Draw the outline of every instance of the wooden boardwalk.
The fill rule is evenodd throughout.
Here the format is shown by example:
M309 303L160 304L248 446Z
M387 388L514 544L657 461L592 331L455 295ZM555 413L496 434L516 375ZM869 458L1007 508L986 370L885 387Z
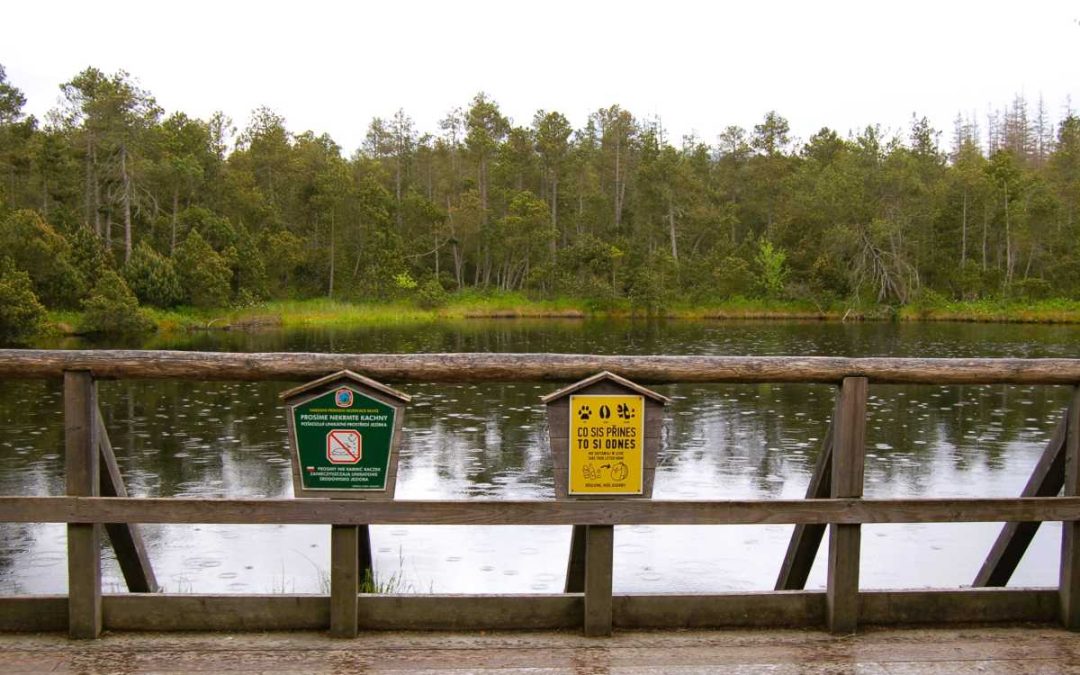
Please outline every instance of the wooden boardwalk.
M605 639L586 638L577 633L366 633L353 640L332 639L323 633L106 633L97 641L76 641L62 634L0 634L0 671L7 673L322 673L529 674L620 675L721 673L787 675L859 674L982 673L1080 673L1080 636L1055 627L1001 627L865 630L856 636L836 637L822 631L775 630L763 631L620 631Z

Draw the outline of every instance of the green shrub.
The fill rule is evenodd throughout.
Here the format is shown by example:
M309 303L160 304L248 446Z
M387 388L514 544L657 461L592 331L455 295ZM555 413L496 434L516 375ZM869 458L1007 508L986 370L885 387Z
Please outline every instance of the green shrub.
M408 271L403 271L393 275L394 286L400 291L410 291L416 288L418 284Z
M668 305L673 295L672 291L676 285L675 265L673 259L664 252L645 254L633 252L627 266L625 289L626 296L633 310L644 310L650 314L658 313Z
M127 334L147 332L154 330L154 324L139 307L138 300L119 274L110 270L103 273L95 285L90 295L83 303L84 313L80 327L82 332L91 333L116 333Z
M781 247L776 247L766 239L762 239L759 243L759 248L754 260L758 271L757 280L760 290L765 297L778 297L782 295L789 270L786 265L786 253Z
M200 206L190 206L179 214L180 232L198 231L205 241L215 250L221 252L237 243L238 234L236 229L228 219Z
M114 260L110 251L106 248L103 240L90 227L78 226L67 237L70 247L70 262L77 269L84 279L90 280L95 279L105 270L115 268Z
M241 227L237 245L229 248L223 258L233 272L232 281L232 290L237 302L241 304L251 304L265 299L269 294L269 281L264 259L254 239Z
M172 260L158 253L147 242L143 241L136 246L128 263L124 266L123 277L140 302L163 308L171 307L180 303L184 296L180 278Z
M49 308L74 308L86 291L85 276L71 263L71 247L65 237L48 224L37 212L30 210L20 210L12 213L0 223L0 251L9 257L16 268L25 271L30 277L35 294Z
M728 256L722 260L718 266L713 269L712 274L717 295L723 297L745 296L750 294L755 284L755 277L746 260L735 256Z
M924 287L909 305L912 312L920 319L928 319L937 311L947 308L949 304L948 299L936 290Z
M31 279L26 272L15 269L8 259L0 257L0 343L5 344L21 343L34 335L44 323L46 312L34 293Z
M446 305L449 300L449 295L438 279L432 277L427 279L424 283L420 285L416 295L417 299L417 303L421 308L430 310L440 308Z
M231 306L235 308L248 308L258 306L264 299L258 296L245 288L241 288L234 296Z
M177 249L175 263L180 275L182 287L187 301L196 307L211 308L224 307L228 305L230 296L232 273L226 262L202 237L197 230L192 230Z
M1014 283L1009 287L1008 295L1015 298L1025 300L1044 300L1050 298L1054 293L1054 288L1046 279L1032 277Z
M279 296L285 296L291 288L296 277L304 261L304 241L285 229L263 236L262 241L264 259L273 262L268 274L269 289Z

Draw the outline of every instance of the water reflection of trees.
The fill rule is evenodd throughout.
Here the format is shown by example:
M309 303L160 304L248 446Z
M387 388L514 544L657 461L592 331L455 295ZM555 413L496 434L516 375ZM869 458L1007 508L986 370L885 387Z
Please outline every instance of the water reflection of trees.
M30 381L5 381L0 386L0 429L4 430L0 438L0 495L63 495L64 487L63 462L64 446L62 390L59 381L34 380Z
M871 388L877 397L869 409L868 452L877 454L885 461L867 462L868 478L872 476L882 483L905 487L906 494L926 494L939 463L960 474L978 471L999 472L1006 469L1006 453L1018 443L1027 445L1031 466L1054 428L1067 402L1067 391L1062 387L987 386L885 386Z
M411 407L408 412L406 441L402 456L402 475L422 465L432 466L438 477L452 487L439 491L446 496L522 496L550 483L550 463L546 448L543 411L538 402L534 385L509 383L489 386L471 385L421 385L411 389L420 405Z
M190 494L223 496L287 494L290 482L283 412L277 395L284 385L277 383L209 383L168 381L160 382L103 382L100 386L101 405L120 466L134 495ZM1017 442L1040 452L1065 406L1068 392L1062 387L974 386L873 386L868 404L868 480L923 495L939 464L959 473L1006 470L1008 449ZM744 474L749 493L764 496L789 495L792 481L804 487L821 443L833 405L835 387L823 385L683 385L657 388L676 400L667 413L661 464L679 461L708 472L702 479L730 481L734 474ZM403 470L420 462L432 467L440 480L460 483L460 494L505 494L551 484L544 413L537 397L552 387L528 383L486 385L406 385L418 402L407 412ZM7 434L0 446L1 485L5 494L25 494L31 482L46 495L62 493L63 417L58 382L10 382L0 389L0 410Z
M1068 401L1065 387L968 386L877 386L871 387L868 404L867 481L888 486L890 494L924 495L932 488L939 461L947 461L955 472L1006 470L1005 455L1016 442L1030 447L1030 454L1038 455ZM715 480L743 467L749 468L750 492L762 496L790 495L790 481L798 482L803 490L820 448L820 440L833 410L835 387L824 386L763 384L722 386L685 386L671 388L678 399L669 416L666 452L685 461L712 460Z
M194 495L207 496L278 496L287 491L290 479L284 471L286 460L283 410L276 396L282 385L267 383L208 383L167 381L102 383L100 390L101 407L118 460L130 489L136 494L150 496Z
M64 441L61 388L59 382L37 381L7 381L0 384L0 451L0 495L59 495L64 493L65 485L63 470ZM34 523L0 523L0 593L16 593L20 591L15 571L33 549L42 526Z

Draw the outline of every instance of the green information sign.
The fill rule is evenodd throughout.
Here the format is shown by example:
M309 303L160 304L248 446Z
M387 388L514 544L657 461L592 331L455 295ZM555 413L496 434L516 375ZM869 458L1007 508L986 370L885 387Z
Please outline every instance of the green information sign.
M289 409L294 451L298 460L296 465L303 490L328 491L386 491L395 428L397 409L368 396L349 384L343 383L334 389L290 404Z

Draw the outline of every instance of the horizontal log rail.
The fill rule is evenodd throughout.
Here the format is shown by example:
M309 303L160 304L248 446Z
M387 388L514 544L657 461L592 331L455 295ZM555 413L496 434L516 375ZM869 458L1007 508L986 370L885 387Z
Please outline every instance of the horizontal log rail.
M69 523L256 524L510 525L681 525L810 524L870 524L966 522L1080 521L1080 497L1049 497L976 499L846 499L715 501L660 501L620 500L585 502L527 501L413 501L369 502L334 500L75 497L0 497L0 522Z
M419 354L228 353L214 352L116 350L27 350L0 349L0 379L61 378L65 371L90 371L96 379L160 379L238 381L276 380L298 382L346 369L383 381L465 382L528 381L566 381L580 379L605 369L636 381L654 383L678 382L697 383L837 383L846 377L865 377L873 384L1074 384L1080 381L1080 359L975 359L697 356L474 353Z

